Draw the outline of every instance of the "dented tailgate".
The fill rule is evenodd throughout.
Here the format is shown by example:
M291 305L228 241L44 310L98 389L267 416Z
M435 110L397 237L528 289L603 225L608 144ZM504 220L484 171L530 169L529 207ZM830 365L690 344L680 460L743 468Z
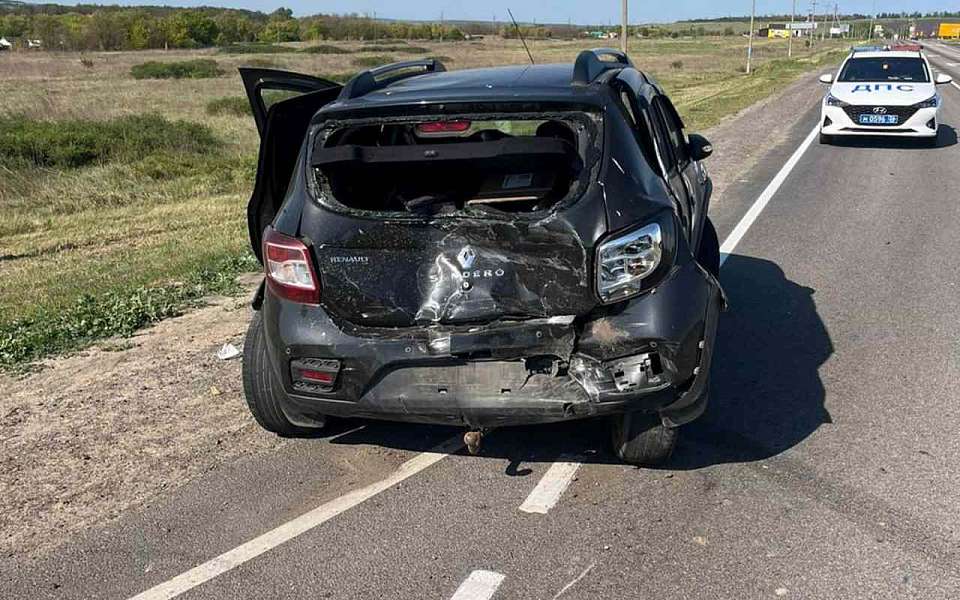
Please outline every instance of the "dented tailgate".
M424 222L361 222L338 243L314 247L323 283L323 304L335 315L353 323L371 326L408 326L413 324L482 322L505 317L525 318L583 314L597 305L590 272L591 258L578 232L564 219L556 217L537 223L473 219L439 220Z

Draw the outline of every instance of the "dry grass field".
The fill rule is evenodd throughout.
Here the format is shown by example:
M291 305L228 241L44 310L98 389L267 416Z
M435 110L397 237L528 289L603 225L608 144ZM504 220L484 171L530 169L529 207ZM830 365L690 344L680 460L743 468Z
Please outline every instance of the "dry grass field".
M409 42L423 51L397 51L404 41L376 47L358 42L336 44L350 53L328 54L303 52L230 54L215 50L100 53L5 53L0 56L0 242L0 368L20 365L51 353L73 349L94 338L129 331L175 312L208 292L229 291L234 273L252 267L247 251L244 210L254 175L258 138L251 118L231 113L208 114L207 106L212 100L243 95L236 67L249 64L342 78L371 62L437 55L452 69L523 63L528 58L518 41L489 38L479 42ZM632 41L633 62L656 77L675 98L691 129L701 130L775 92L807 70L838 61L840 42L819 44L815 50L795 46L795 60L786 62L786 41L760 40L755 51L756 72L748 77L742 73L745 39L715 38ZM80 121L110 122L124 116L149 114L205 126L218 141L216 146L199 153L181 153L175 148L119 157L99 158L77 167L4 162L3 125L43 122L58 124ZM215 59L224 75L207 79L133 79L130 68L147 61L177 61L197 58ZM534 41L529 44L537 62L569 62L591 42Z

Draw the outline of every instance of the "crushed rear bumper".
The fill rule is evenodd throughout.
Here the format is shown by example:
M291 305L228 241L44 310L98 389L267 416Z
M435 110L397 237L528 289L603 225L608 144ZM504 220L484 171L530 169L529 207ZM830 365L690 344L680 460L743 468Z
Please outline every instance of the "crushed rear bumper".
M458 327L429 326L397 329L357 328L336 320L321 307L300 305L281 300L267 292L261 307L270 360L285 392L284 412L296 422L298 416L324 415L484 427L547 423L634 411L659 412L665 425L679 426L699 417L706 405L710 366L719 313L726 304L719 283L694 261L679 266L654 292L604 309L586 318L563 317L496 322L480 326ZM340 367L329 391L306 390L292 379L291 363L308 359L335 360Z

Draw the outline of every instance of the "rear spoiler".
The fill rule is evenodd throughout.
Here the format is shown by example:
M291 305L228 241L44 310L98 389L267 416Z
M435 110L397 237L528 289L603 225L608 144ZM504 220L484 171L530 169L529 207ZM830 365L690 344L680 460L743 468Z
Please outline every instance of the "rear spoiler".
M597 48L581 51L575 62L572 85L588 85L597 79L600 75L609 70L635 67L625 52L611 48Z
M338 99L342 101L357 98L401 80L430 73L447 71L445 67L438 59L432 59L414 60L394 63L361 72L348 81L345 85Z

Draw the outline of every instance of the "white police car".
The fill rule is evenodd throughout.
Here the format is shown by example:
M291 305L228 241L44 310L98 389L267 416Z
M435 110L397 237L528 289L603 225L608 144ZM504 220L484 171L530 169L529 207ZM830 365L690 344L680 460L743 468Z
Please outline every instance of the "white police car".
M820 143L828 143L838 136L878 135L923 138L932 145L936 144L941 98L936 89L936 85L951 83L952 78L945 74L934 75L929 63L918 48L908 50L889 50L884 48L854 49L843 63L837 75L827 74L820 77L821 83L832 84L822 104Z

